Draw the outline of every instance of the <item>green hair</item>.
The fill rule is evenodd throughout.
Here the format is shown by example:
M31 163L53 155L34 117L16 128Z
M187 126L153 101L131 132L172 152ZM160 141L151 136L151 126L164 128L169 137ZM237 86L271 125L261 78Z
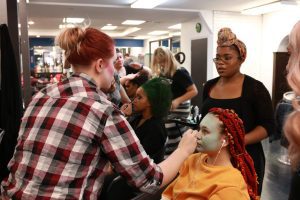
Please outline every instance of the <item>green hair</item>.
M163 118L167 116L171 106L172 97L172 93L170 84L169 83L165 78L158 77L150 80L145 83L141 86L144 91L145 92L151 106L151 111L153 116L159 118Z

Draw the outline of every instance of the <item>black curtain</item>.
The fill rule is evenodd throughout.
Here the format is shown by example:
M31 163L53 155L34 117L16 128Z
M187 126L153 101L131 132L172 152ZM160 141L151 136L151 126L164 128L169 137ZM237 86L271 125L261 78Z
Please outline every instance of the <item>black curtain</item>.
M13 48L9 34L8 28L6 24L2 24L0 27L0 53L1 51L0 60L1 60L0 65L1 65L0 76L1 83L0 88L0 128L4 130L4 135L1 143L0 144L0 181L8 175L7 165L13 154L17 139L21 118L23 114L20 81L16 62L14 53Z

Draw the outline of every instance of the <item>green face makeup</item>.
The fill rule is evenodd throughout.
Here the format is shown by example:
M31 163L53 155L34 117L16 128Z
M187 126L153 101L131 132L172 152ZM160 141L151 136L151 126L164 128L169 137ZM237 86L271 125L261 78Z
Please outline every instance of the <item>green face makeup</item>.
M200 124L200 131L198 136L198 140L197 151L200 152L214 152L219 150L221 145L221 141L220 140L221 136L220 129L221 122L220 121L217 117L212 114L207 114L203 119Z

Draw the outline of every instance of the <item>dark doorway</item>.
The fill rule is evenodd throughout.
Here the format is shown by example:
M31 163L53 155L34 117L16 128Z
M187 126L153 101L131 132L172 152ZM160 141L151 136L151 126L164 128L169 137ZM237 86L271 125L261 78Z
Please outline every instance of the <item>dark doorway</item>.
M272 96L272 100L273 108L275 109L276 106L279 101L283 98L283 94L291 90L287 82L286 77L287 74L286 67L287 64L289 59L289 54L286 52L274 52L273 55L273 79Z
M191 75L194 82L198 90L198 95L192 99L192 105L197 105L201 111L202 103L203 84L207 81L207 44L208 40L209 39L205 38L204 39L200 39L194 40L191 41Z

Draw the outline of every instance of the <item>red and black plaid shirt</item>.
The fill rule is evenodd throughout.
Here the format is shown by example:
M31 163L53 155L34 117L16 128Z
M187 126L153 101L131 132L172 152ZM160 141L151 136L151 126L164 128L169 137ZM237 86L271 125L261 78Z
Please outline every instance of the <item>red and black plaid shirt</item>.
M7 180L2 182L2 193L7 197L14 199L97 199L102 186L104 177L107 173L109 160L117 171L131 183L143 191L152 192L158 189L162 181L163 176L160 168L149 159L131 127L119 110L115 107L97 87L94 81L84 73L74 75L60 83L50 86L35 96L25 112L20 129L18 141L14 155L8 166L11 172Z

